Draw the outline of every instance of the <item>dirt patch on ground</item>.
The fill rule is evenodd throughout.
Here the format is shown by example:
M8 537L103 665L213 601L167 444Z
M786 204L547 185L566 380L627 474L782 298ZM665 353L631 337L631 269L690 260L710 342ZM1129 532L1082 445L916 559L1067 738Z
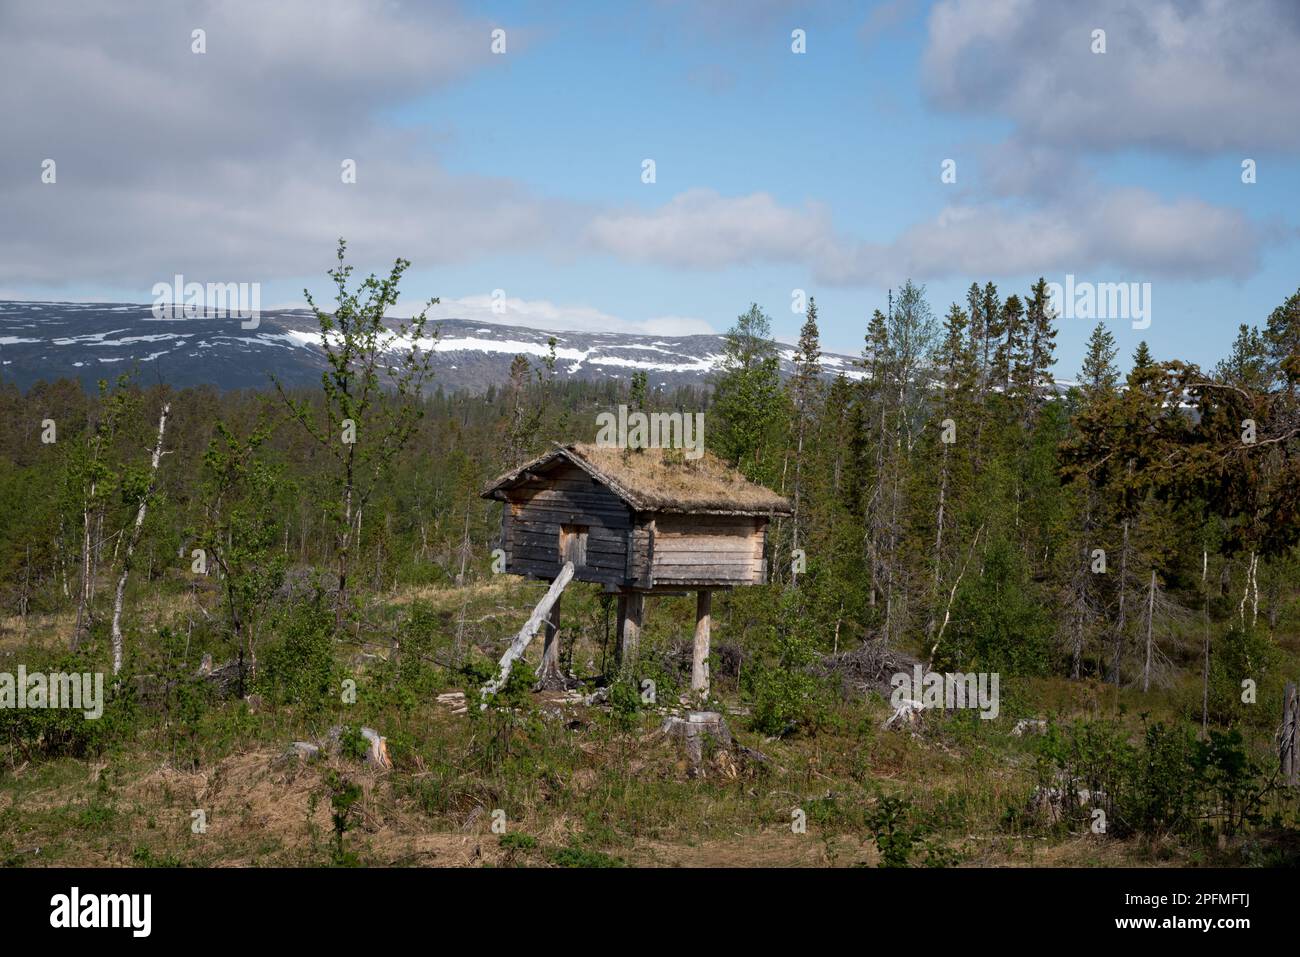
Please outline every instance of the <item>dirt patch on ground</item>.
M256 864L324 864L334 835L328 778L332 770L360 786L362 795L354 810L355 827L347 832L345 845L378 866L469 866L492 862L500 856L497 838L486 832L486 819L468 831L430 832L423 817L393 802L384 771L340 760L306 761L264 749L227 757L210 769L190 772L163 766L124 786L121 796L144 806L166 807L188 830L193 810L203 809L208 830L194 839L213 849L211 863L220 867Z
M636 866L741 868L748 867L845 867L860 864L875 865L877 856L873 848L851 835L837 835L831 838L823 838L808 834L795 834L787 830L768 830L751 835L699 842L690 845L649 842L637 845L627 853L628 863Z

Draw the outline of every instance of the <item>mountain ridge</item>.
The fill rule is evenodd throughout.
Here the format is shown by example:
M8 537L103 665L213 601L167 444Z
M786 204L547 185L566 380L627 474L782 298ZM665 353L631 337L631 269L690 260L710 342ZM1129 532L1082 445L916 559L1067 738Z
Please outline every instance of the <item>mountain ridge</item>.
M143 382L162 381L176 387L211 385L223 390L267 387L273 372L287 387L316 386L326 365L314 314L304 309L263 309L254 329L236 317L200 316L184 319L155 319L152 304L0 301L0 381L10 381L25 389L38 382L72 377L91 390L97 381L136 368ZM481 393L508 380L510 363L521 353L536 363L548 354L550 337L556 338L557 379L629 380L634 372L646 371L651 387L707 386L721 367L725 337L719 334L676 336L615 332L547 331L529 327L458 319L442 319L428 323L440 333L432 350L433 388ZM821 360L827 376L865 377L851 356L825 352ZM795 347L777 343L782 376L791 374Z

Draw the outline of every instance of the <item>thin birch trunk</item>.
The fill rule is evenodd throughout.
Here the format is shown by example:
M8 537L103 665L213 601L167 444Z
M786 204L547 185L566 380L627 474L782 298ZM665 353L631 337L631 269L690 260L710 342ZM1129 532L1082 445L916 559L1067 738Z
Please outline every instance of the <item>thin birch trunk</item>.
M123 638L121 623L125 591L135 549L141 535L149 502L156 488L158 470L161 458L166 425L171 403L165 403L161 411L156 442L151 458L151 481L141 499L130 535L125 548L121 573L118 579L115 593L111 632L113 674L117 675L121 670L123 659Z
M1143 693L1149 692L1153 639L1153 615L1156 590L1156 572L1154 567L1151 572L1148 607L1148 616L1146 636L1145 662L1143 680Z

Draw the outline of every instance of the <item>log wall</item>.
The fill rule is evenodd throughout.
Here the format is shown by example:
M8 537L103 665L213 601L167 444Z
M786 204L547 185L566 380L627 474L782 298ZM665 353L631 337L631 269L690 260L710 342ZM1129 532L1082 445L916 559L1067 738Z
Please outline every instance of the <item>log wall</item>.
M627 571L628 542L632 527L630 510L620 499L577 467L568 466L511 491L503 515L503 544L508 572L544 579L555 578L562 564L559 552L561 525L587 526L586 566L574 569L577 580L622 585Z
M656 517L651 566L654 585L737 585L760 584L766 581L766 568L763 554L767 522L751 517L661 514Z

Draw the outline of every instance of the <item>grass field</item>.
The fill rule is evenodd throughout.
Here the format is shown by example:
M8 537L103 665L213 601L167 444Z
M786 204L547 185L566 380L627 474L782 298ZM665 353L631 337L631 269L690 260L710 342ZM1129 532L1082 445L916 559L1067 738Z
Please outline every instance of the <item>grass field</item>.
M649 606L643 663L660 690L653 707L612 694L613 704L576 701L597 685L593 679L573 694L535 692L517 682L488 710L458 710L436 697L456 690L478 698L471 673L499 653L538 597L540 586L504 578L459 589L416 589L383 596L345 640L329 643L328 688L294 702L270 685L244 698L218 696L201 681L183 680L162 695L130 695L162 674L189 675L209 642L188 596L148 601L132 636L154 678L131 677L104 720L117 722L82 753L10 730L0 774L0 858L6 865L249 866L354 864L396 866L876 866L891 840L907 864L1091 866L1295 863L1300 856L1295 797L1283 789L1264 792L1253 825L1228 828L1210 819L1189 830L1113 827L1096 834L1086 807L1056 816L1037 797L1054 782L1045 737L1012 734L1019 717L1046 718L1055 729L1079 720L1106 721L1135 745L1151 723L1186 724L1189 702L1200 702L1200 677L1144 694L1088 681L1004 678L1000 717L985 722L974 712L930 713L916 730L883 730L891 709L884 697L824 693L815 723L780 738L751 730L751 702L738 675L717 674L713 707L725 714L738 747L711 750L698 768L660 728L686 683L672 653L689 626L689 599L660 599ZM577 676L590 678L601 666L606 624L598 592L579 586L565 596L567 654ZM392 768L373 766L348 746L313 759L286 755L290 742L321 740L331 727L365 725L386 736ZM0 651L12 663L56 653L67 620L6 621ZM1265 716L1242 725L1244 748L1267 772L1277 765ZM742 629L735 608L722 604L716 638L723 645ZM348 678L356 683L355 703L343 703ZM276 659L269 651L258 666L272 674Z

